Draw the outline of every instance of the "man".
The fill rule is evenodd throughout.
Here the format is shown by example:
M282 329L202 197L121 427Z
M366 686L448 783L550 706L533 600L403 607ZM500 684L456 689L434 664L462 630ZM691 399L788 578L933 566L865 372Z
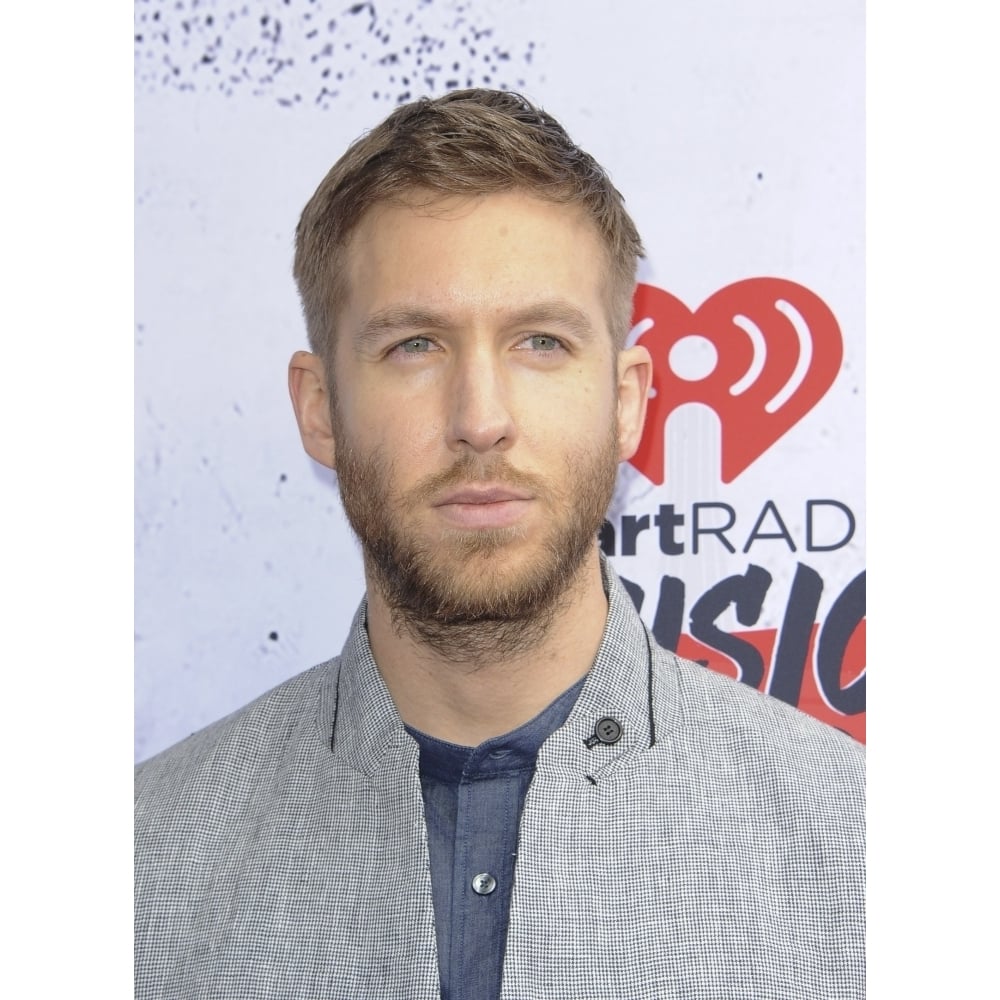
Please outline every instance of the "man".
M337 473L343 503L363 550L367 590L342 653L139 767L137 785L136 983L139 997L453 998L863 997L863 749L846 735L657 647L595 543L620 463L640 442L652 363L643 347L625 348L640 240L605 172L546 114L514 94L476 90L403 106L348 151L318 187L298 225L295 267L312 349L291 358L289 387L305 450Z

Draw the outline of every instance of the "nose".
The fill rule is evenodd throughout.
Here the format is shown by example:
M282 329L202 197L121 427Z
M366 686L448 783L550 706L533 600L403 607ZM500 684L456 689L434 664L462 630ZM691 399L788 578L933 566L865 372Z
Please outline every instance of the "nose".
M477 352L460 360L456 360L449 386L449 447L456 452L468 450L483 454L493 450L508 450L515 441L515 426L509 402L509 388L499 361L487 352Z

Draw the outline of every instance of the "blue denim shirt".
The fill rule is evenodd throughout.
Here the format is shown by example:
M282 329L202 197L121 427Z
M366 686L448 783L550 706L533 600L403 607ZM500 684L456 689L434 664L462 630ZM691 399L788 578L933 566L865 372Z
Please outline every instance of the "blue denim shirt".
M505 943L517 848L519 820L539 749L544 741L567 720L583 685L583 678L534 718L514 731L471 748L448 743L407 727L420 746L420 771L428 836L442 1000L491 1000L500 996Z

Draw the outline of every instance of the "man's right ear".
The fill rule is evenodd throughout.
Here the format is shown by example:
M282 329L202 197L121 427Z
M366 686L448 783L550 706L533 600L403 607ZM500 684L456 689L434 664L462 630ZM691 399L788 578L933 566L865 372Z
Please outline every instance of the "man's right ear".
M320 357L305 351L298 351L291 357L288 374L289 390L302 442L307 454L317 462L331 469L335 469L335 441L331 421L330 398L327 385L325 367Z

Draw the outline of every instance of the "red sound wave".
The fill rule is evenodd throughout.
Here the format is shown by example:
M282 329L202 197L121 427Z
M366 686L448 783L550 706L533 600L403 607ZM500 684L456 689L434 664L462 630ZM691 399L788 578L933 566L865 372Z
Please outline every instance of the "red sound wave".
M670 293L651 285L638 284L634 299L633 324L652 324L636 341L647 347L653 358L653 385L643 438L630 463L654 483L662 484L665 477L665 424L672 411L689 402L711 406L721 420L721 481L730 483L801 419L827 393L839 370L844 352L840 328L831 310L815 293L796 283L779 278L759 277L740 281L720 289L694 311ZM670 367L670 352L677 343L692 335L706 339L714 347L717 359L712 370L701 378L683 377Z

